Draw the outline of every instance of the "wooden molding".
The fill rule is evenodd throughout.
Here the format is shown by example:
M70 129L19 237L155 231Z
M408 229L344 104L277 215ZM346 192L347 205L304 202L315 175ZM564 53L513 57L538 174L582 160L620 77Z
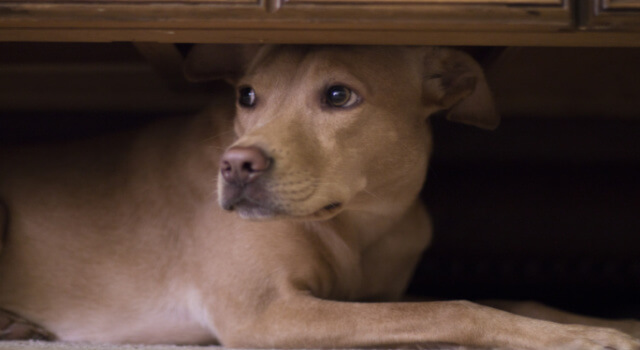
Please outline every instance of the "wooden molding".
M338 1L316 0L118 0L105 1L84 0L0 0L0 41L69 41L92 42L127 41L145 42L276 43L446 45L573 46L640 46L640 0L588 0L586 8L582 1L562 0L363 0ZM577 10L582 10L586 15L578 17ZM582 18L577 24L575 18Z
M24 1L0 0L0 40L13 41L122 41L195 42L272 42L335 43L424 44L431 43L435 33L453 33L460 38L464 36L479 38L477 33L550 33L571 31L573 27L572 12L569 0L413 0L402 1L376 0L329 1L321 0L130 0L94 1L90 0L44 0ZM488 40L454 40L469 45L493 44Z

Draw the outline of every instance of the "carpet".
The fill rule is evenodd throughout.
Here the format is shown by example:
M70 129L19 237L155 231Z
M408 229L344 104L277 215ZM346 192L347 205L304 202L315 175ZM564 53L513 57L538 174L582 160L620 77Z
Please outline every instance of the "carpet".
M0 350L224 350L226 349L218 346L187 346L165 345L111 345L89 344L66 343L58 342L32 341L0 341ZM478 348L463 347L459 346L440 345L431 347L408 347L403 349L428 350L483 350Z

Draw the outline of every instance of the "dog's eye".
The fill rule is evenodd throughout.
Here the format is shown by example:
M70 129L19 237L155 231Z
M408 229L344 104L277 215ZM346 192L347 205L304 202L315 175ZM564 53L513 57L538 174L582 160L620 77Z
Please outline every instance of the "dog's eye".
M248 86L244 86L246 87L242 87L238 90L239 94L238 101L239 105L240 105L244 107L252 107L255 105L256 99L256 95L254 89Z
M327 89L325 97L327 105L334 107L346 108L355 105L359 100L359 96L354 92L350 89L344 86L336 85L337 86L332 86Z

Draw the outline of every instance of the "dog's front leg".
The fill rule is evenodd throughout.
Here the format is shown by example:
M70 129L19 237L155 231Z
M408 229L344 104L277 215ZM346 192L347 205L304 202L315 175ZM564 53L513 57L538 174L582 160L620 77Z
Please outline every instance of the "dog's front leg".
M403 346L421 344L448 344L515 349L601 349L640 350L640 341L613 329L599 328L577 325L565 325L522 317L495 309L463 301L415 303L362 303L331 301L315 298L304 292L273 300L258 314L246 315L243 328L229 325L220 329L222 342L224 346L250 348L328 348L383 347Z

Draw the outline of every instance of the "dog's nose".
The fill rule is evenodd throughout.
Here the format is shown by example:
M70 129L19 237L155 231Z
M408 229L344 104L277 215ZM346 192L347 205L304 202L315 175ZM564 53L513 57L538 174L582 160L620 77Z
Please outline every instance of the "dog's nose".
M253 146L248 147L234 147L226 151L221 160L220 167L222 176L227 182L242 185L252 182L270 168L272 161L264 153L260 148Z

